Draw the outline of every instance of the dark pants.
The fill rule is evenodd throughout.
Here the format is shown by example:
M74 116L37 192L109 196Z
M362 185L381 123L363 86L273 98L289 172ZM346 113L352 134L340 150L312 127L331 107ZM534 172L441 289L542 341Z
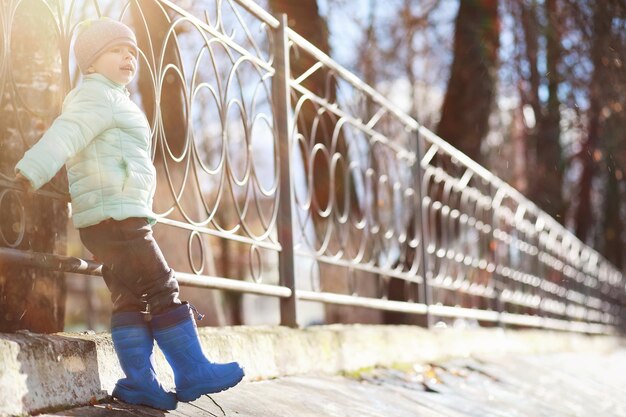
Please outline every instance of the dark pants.
M179 286L174 276L174 272L167 264L160 249L153 237L151 227L145 218L129 218L121 221L109 219L95 225L79 229L81 239L84 245L103 266L102 271L103 277L111 293L113 312L130 311L148 311L155 315L179 304Z

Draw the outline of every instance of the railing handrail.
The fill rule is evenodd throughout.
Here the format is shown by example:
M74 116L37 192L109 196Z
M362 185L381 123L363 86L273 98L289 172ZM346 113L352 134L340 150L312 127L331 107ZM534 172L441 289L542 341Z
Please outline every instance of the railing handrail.
M324 52L290 28L288 32L291 40L310 53L322 63L341 75L354 86L359 88L398 117L413 129L417 131L429 141L462 163L486 181L501 189L506 190L507 195L513 198L519 203L524 204L531 212L545 221L553 228L557 230L563 235L573 240L605 261L607 260L594 249L584 243L570 231L512 186L494 174L460 151L396 106L381 94L340 64L335 61Z

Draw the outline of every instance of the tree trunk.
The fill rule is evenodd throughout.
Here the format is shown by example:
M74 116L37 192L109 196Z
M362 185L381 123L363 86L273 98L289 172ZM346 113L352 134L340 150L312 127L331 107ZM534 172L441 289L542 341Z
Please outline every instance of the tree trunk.
M402 46L406 49L405 73L409 82L411 109L409 115L416 120L422 122L418 116L418 110L416 92L417 78L414 68L414 62L418 57L413 45L413 39L418 26L415 18L411 12L411 0L404 0L402 14L402 29L406 37L406 43ZM421 302L419 290L425 286L393 278L388 281L388 299L396 301L407 301ZM390 311L384 311L384 324L398 324L428 326L428 316ZM419 231L417 225L417 216L421 216L421 205L412 211L407 225L407 236L416 236ZM409 270L415 261L415 249L408 246L404 248L403 262ZM416 185L419 178L413 178Z
M327 208L331 201L331 193L333 189L335 205L333 211L338 210L343 213L349 210L352 215L360 216L360 210L352 178L344 183L345 174L340 167L335 175L335 182L331 184L330 165L325 158L315 158L311 167L308 163L313 146L320 144L330 150L331 136L335 128L337 118L329 115L319 116L314 105L305 105L299 113L297 122L298 130L309 142L308 148L301 146L305 172L313 177L313 191L316 203L312 205L312 218L318 238L323 235L324 231L334 219L321 217L318 212ZM286 13L290 27L326 54L330 55L327 24L319 12L316 0L304 0L296 2L288 0L269 0L271 11L276 15ZM354 280L359 296L370 297L377 297L378 283L376 275L354 271L352 275L346 273L346 268L320 263L320 278L322 291L346 294L351 294L350 280ZM342 322L381 323L381 311L325 304L326 322ZM324 67L319 69L302 82L301 85L331 104L336 102L337 97L335 76ZM317 59L304 51L300 51L296 56L292 48L290 59L291 78L296 79L316 63ZM339 132L338 146L335 152L343 157L345 170L350 162L346 142ZM339 239L335 239L329 248L330 252L338 251ZM350 207L344 207L345 193L350 195ZM352 235L345 245L358 244ZM350 252L349 247L342 247L346 252Z
M615 158L610 157L605 175L606 179L605 189L603 201L603 209L604 217L602 223L602 244L601 251L607 260L615 265L620 271L624 265L624 251L625 247L622 239L624 228L620 213L624 195L619 186L619 178L621 178L621 174L617 174L618 169Z
M437 134L474 160L480 163L481 159L480 149L482 140L489 131L488 122L494 98L499 40L498 1L494 0L461 0L458 14L456 20L454 42L454 56L437 132Z
M535 120L534 125L528 123L524 135L527 142L525 155L526 159L528 188L526 196L556 220L563 223L566 209L562 191L564 170L562 151L560 143L560 101L558 95L561 72L559 66L562 54L560 23L558 19L560 13L558 0L546 0L539 9L537 2L512 2L517 12L524 43L524 55L522 59L528 66L528 75L519 86L522 100L520 108L529 105L532 110ZM541 88L547 86L548 97L542 100L539 93ZM541 61L545 61L547 69L544 74L539 68ZM545 24L541 24L543 15L545 15ZM522 65L519 72L523 74ZM545 45L544 49L539 45Z
M607 24L611 21L607 16L607 2L595 2L591 46L591 60L594 68L589 87L589 101L587 138L579 155L582 166L582 171L577 190L577 205L575 215L575 234L582 242L589 243L589 233L593 225L591 195L593 179L595 175L596 165L601 156L598 150L598 142L601 126L601 113L602 107L601 86L603 74L602 58L606 47L606 37L610 28Z
M305 0L296 2L288 0L270 0L270 7L273 13L277 15L285 13L288 17L288 25L299 34L310 42L323 52L330 56L330 47L328 41L328 28L324 19L320 16L316 0ZM308 150L302 149L306 172L312 169L314 173L315 194L318 205L323 208L327 207L330 201L330 185L329 165L321 158L315 158L312 167L308 167L307 162L309 158ZM336 84L334 76L329 78L329 73L326 68L322 68L303 81L302 86L331 103L336 101ZM296 59L292 51L290 65L292 78L296 79L305 72L317 62L316 58L301 50ZM298 128L308 139L312 132L312 128L315 120L318 116L315 107L307 105L303 107L298 119ZM330 133L334 128L334 121L324 117L320 122L325 124L326 128L317 130L315 138L310 138L316 143L328 144ZM334 184L338 196L343 194L342 182Z
M603 166L607 169L602 169L604 190L601 223L601 229L597 246L602 254L619 269L623 269L626 265L626 240L624 224L626 221L624 207L626 200L626 185L624 181L626 166L626 74L623 67L623 58L626 54L626 40L622 29L617 26L611 26L601 61L605 75L600 78L602 85L602 101L604 105L602 114L607 117L603 120L599 146L603 157ZM608 14L615 20L626 21L626 4L616 0L608 1Z
M561 223L564 223L565 207L562 191L564 167L560 142L560 102L557 95L559 83L559 71L558 67L561 55L561 41L556 0L546 0L545 4L546 14L548 18L545 32L547 72L548 96L547 102L536 115L538 120L537 127L534 133L533 149L536 165L531 171L532 175L528 197L551 216ZM538 94L539 84L535 90Z
M14 176L14 167L25 151L37 141L60 112L62 99L67 90L67 73L61 71L66 58L61 58L60 44L56 30L57 23L39 3L29 3L29 10L17 3L17 11L9 10L3 15L11 16L14 20L4 22L8 26L0 25L3 41L10 32L11 44L0 71L0 246L10 246L24 250L64 255L66 250L67 204L63 201L7 188ZM66 287L64 273L25 267L15 263L0 262L0 332L11 332L22 329L44 333L61 332L64 326ZM67 181L64 168L45 188L60 192L67 192ZM25 233L21 240L19 236L22 227Z

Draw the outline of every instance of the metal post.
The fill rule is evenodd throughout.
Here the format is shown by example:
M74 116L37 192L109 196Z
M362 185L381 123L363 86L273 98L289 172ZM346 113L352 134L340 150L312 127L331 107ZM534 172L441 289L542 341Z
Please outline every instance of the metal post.
M422 183L423 179L421 163L422 159L422 153L420 143L419 127L415 132L415 146L414 148L416 160L413 167L413 176L418 197L419 205L415 207L417 220L417 226L419 227L421 254L422 252L422 261L419 270L423 278L421 297L420 302L429 307L432 303L432 289L429 284L429 280L432 276L432 271L430 271L427 262L428 256L426 246L426 236L424 232L424 220L423 203L425 190L422 189ZM425 317L425 324L427 328L432 328L434 324L432 314L427 310Z
M275 36L274 46L274 63L275 73L272 82L272 91L274 106L274 115L276 126L276 132L278 136L280 181L279 188L279 213L277 221L278 240L281 246L279 257L279 277L281 285L289 288L293 292L289 298L281 298L280 307L281 326L297 327L296 310L296 298L294 272L294 257L292 211L292 190L293 176L291 166L291 157L290 116L289 79L290 70L289 65L289 51L287 31L287 14L281 14L280 23L274 32Z
M504 191L500 189L492 184L490 184L490 193L492 196L491 210L492 208L492 217L491 222L492 224L490 236L492 243L491 247L494 252L493 260L494 259L495 270L492 273L492 280L494 281L495 293L495 309L499 314L498 327L505 328L507 324L501 320L506 309L502 297L502 293L506 286L504 277L498 271L498 266L501 264L499 246L498 240L495 235L496 227L499 227L497 210L505 199L501 196Z

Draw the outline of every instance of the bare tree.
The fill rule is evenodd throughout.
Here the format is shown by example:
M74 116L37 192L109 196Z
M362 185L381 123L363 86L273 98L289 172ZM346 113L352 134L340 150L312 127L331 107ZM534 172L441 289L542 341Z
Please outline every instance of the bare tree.
M626 52L626 37L617 22L625 23L626 19L626 5L619 1L608 1L591 3L592 17L589 32L589 52L593 70L588 86L589 106L587 113L587 136L578 155L582 170L578 183L575 216L575 228L577 236L582 240L591 243L594 226L597 230L595 243L612 262L619 266L624 265L624 215L623 211L624 191L623 171L626 161L625 129L624 112L626 108L626 77L622 61L623 57ZM601 205L593 205L594 181L599 178L603 188ZM602 215L594 216L594 207L601 208Z
M16 246L16 249L47 253L65 254L66 248L66 230L68 215L66 202L51 198L7 188L13 178L14 167L25 151L37 141L60 112L63 93L67 92L69 75L63 71L67 61L58 45L63 45L57 31L57 23L47 11L45 5L33 4L31 10L21 7L4 14L13 18L0 24L0 30L5 34L12 32L9 59L0 66L0 234L0 246ZM62 331L64 326L66 290L65 275L58 271L37 269L14 263L0 262L0 332L11 332L22 329L45 333ZM67 193L67 179L63 168L44 189L58 193Z
M437 132L440 136L474 160L480 162L481 158L480 150L482 141L488 131L488 122L494 98L499 40L498 2L494 0L483 1L469 0L461 0L456 22L454 40L454 56L450 75Z
M344 171L348 169L349 161L348 145L341 130L338 137L336 153L342 156L344 163L336 169L335 180L331 185L331 165L325 158L316 158L309 164L310 150L301 145L305 172L313 177L313 186L314 202L311 209L311 215L318 239L323 236L330 220L319 214L334 200L335 204L334 209L340 212L349 212L353 215L360 216L360 210L352 176ZM269 0L270 9L275 15L287 13L289 26L323 52L330 56L329 34L327 23L320 13L316 0L305 0L296 2L287 0ZM376 296L378 284L376 275L357 271L347 277L351 273L344 268L320 263L320 277L322 290L338 293L350 293L350 278L358 283L358 296ZM330 111L320 115L316 105L304 105L297 117L298 130L308 139L310 144L319 144L330 149L331 139L336 127L338 118ZM302 81L302 86L331 104L337 103L337 77L328 67L322 67ZM358 308L337 306L328 304L325 308L326 322L364 322L377 323L381 321L380 311ZM292 49L290 61L291 77L296 79L317 63L317 59L304 51ZM358 245L353 238L346 245ZM339 239L334 239L333 246L340 244ZM346 206L346 194L350 197ZM338 249L334 246L331 251Z
M589 241L594 222L593 207L592 201L593 183L603 160L608 161L607 169L613 173L609 176L619 175L616 170L620 167L615 164L615 156L611 153L619 153L619 149L615 146L616 142L611 136L619 133L615 129L624 118L624 107L626 103L624 99L624 70L622 66L620 53L625 50L623 34L613 27L612 22L617 21L624 22L624 6L618 1L594 2L592 23L589 33L590 55L593 71L588 87L589 105L587 112L587 136L578 155L582 169L578 185L575 216L576 234L582 241ZM614 179L609 179L607 186L617 191ZM605 192L606 199L610 200L615 197ZM619 199L612 204L607 201L608 207L619 203ZM620 216L616 216L613 221L617 221ZM611 123L606 123L610 119Z

